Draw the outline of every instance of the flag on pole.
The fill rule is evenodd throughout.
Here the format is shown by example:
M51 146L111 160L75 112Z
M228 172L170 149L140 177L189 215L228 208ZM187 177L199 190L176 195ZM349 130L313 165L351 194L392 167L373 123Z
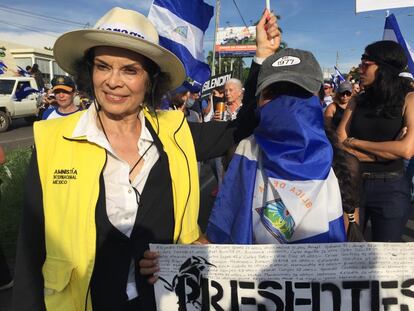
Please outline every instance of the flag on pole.
M345 79L342 75L341 73L335 65L334 68L334 74L330 75L332 76L332 81L334 85L334 89L337 89L340 83L344 81L345 81Z
M156 27L160 37L160 45L166 48L175 54L183 63L188 77L202 85L210 76L210 67L204 62L203 43L204 34L214 13L214 8L206 3L202 0L154 0L149 12L148 17Z
M30 73L21 67L19 66L17 66L17 70L18 68L17 72L20 76L29 77L30 77Z
M408 68L411 73L414 74L414 61L413 63L414 55L414 50L410 46L404 39L399 27L398 23L394 14L390 14L386 19L384 29L383 40L389 40L397 42L402 46L406 55L408 63Z

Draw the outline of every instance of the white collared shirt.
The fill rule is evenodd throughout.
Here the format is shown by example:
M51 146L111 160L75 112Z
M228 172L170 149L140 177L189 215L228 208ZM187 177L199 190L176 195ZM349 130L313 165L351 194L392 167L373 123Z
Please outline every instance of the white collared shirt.
M103 175L105 183L106 201L106 212L111 223L121 232L128 237L131 235L137 214L139 197L133 187L141 194L150 172L160 155L156 147L153 143L153 139L149 131L146 127L144 113L141 111L138 116L141 123L141 133L137 143L140 157L145 153L141 161L145 161L142 168L131 184L129 181L129 173L131 168L129 164L118 156L111 146L102 130L98 128L97 111L93 103L78 122L73 133L73 137L85 136L88 141L94 143L107 150L107 161L103 171ZM135 262L132 259L126 290L130 300L138 296L135 280Z

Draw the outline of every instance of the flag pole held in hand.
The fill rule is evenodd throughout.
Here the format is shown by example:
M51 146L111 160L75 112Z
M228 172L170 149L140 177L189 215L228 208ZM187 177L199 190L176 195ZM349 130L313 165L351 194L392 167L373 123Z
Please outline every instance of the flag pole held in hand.
M270 6L270 0L266 0L266 9L270 12L271 11ZM274 39L271 39L271 43L273 46L274 42Z

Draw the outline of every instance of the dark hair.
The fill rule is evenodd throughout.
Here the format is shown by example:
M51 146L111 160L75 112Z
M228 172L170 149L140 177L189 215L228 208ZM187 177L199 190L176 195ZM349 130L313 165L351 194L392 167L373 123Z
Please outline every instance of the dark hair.
M38 64L36 63L34 63L32 67L32 71L35 72L39 71Z
M173 108L180 108L185 104L185 100L182 99L182 97L188 92L182 92L175 94L171 96L170 101L170 107Z
M147 91L143 102L153 109L158 109L161 102L161 98L166 94L169 88L170 78L168 74L161 72L159 66L151 60L141 55L146 60L141 64L147 73L148 73L149 79L147 87ZM76 62L75 65L74 79L79 91L85 92L90 98L95 98L94 90L93 89L92 74L94 54L94 48L91 48L86 52L84 57Z
M399 44L393 41L379 41L371 44L366 47L362 59L374 61L378 67L373 84L365 88L365 92L357 97L357 101L363 105L369 105L375 107L375 115L390 118L394 118L401 117L406 94L413 90L408 80L398 76L407 68L407 59L403 49Z

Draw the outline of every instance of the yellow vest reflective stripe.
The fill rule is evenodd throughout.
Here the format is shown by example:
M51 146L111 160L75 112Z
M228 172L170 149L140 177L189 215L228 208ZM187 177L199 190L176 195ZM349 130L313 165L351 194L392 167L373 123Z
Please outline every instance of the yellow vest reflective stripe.
M95 259L96 241L95 210L99 193L99 179L106 161L106 154L105 150L87 141L84 137L72 138L72 133L83 111L67 117L34 123L34 132L40 180L42 186L45 227L46 260L42 269L45 282L45 302L47 310L62 311L85 310L85 303ZM174 240L180 243L191 243L199 237L199 229L197 223L199 203L199 181L193 140L187 123L182 121L183 113L175 112L159 112L156 118L146 111L145 114L155 130L159 127L159 137L168 156L172 183L175 221ZM87 310L92 310L89 298Z

